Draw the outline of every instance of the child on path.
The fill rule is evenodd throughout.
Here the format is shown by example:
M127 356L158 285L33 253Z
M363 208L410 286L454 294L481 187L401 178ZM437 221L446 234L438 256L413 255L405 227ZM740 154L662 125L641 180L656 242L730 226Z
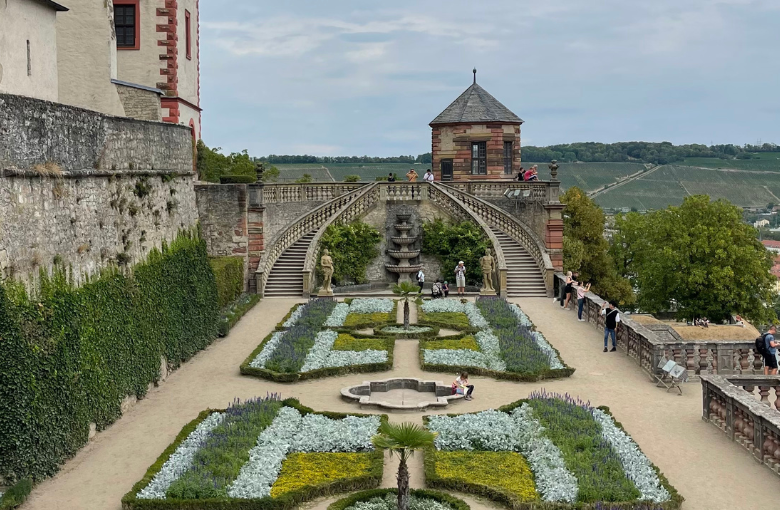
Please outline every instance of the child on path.
M472 394L474 389L474 385L469 384L468 376L468 372L461 372L460 374L452 384L453 394L460 394L465 395L465 400L473 400Z

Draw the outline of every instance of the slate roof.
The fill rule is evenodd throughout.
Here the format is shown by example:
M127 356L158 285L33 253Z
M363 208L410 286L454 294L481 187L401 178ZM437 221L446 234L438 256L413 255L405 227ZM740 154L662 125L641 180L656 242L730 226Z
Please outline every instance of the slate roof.
M499 122L520 124L524 122L516 115L475 82L429 124L433 126L439 124Z

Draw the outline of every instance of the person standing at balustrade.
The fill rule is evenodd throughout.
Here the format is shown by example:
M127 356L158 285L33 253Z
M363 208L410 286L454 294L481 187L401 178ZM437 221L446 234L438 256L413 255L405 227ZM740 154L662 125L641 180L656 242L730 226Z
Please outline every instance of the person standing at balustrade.
M409 182L416 182L418 175L414 169L410 169L409 172L407 172L406 176Z

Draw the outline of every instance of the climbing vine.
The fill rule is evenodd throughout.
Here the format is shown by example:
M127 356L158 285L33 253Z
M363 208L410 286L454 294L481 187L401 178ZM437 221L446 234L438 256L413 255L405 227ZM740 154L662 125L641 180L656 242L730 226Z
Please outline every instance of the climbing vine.
M364 283L366 279L366 270L371 261L378 256L378 245L381 239L379 231L373 227L358 220L346 225L331 224L324 232L321 241L321 250L327 248L334 262L334 272L333 281L337 284L352 283ZM318 256L318 272L321 278L322 274Z
M54 474L61 463L87 442L91 422L101 430L121 416L121 402L127 395L144 396L149 385L160 378L161 356L174 368L205 347L216 337L218 312L215 278L207 258L205 244L196 234L183 233L169 245L151 252L146 261L125 272L117 268L105 270L100 276L78 288L73 286L63 269L57 269L51 276L41 272L40 286L31 294L18 282L0 283L0 476L11 482L28 477L38 480Z

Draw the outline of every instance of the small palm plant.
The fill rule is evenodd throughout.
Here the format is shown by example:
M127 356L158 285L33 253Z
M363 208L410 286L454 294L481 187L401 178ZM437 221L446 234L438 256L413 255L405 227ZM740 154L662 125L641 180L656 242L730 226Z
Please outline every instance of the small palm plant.
M419 288L410 282L403 282L394 286L393 291L394 293L401 296L404 300L404 306L403 310L404 318L404 329L409 330L409 316L410 312L409 307L409 297L412 295L417 294Z
M389 455L396 454L400 460L397 476L398 492L398 510L408 510L410 488L407 461L413 454L415 450L419 450L433 445L437 434L426 430L418 425L411 423L392 424L384 421L379 429L379 433L372 438L373 445L379 449L388 451Z

